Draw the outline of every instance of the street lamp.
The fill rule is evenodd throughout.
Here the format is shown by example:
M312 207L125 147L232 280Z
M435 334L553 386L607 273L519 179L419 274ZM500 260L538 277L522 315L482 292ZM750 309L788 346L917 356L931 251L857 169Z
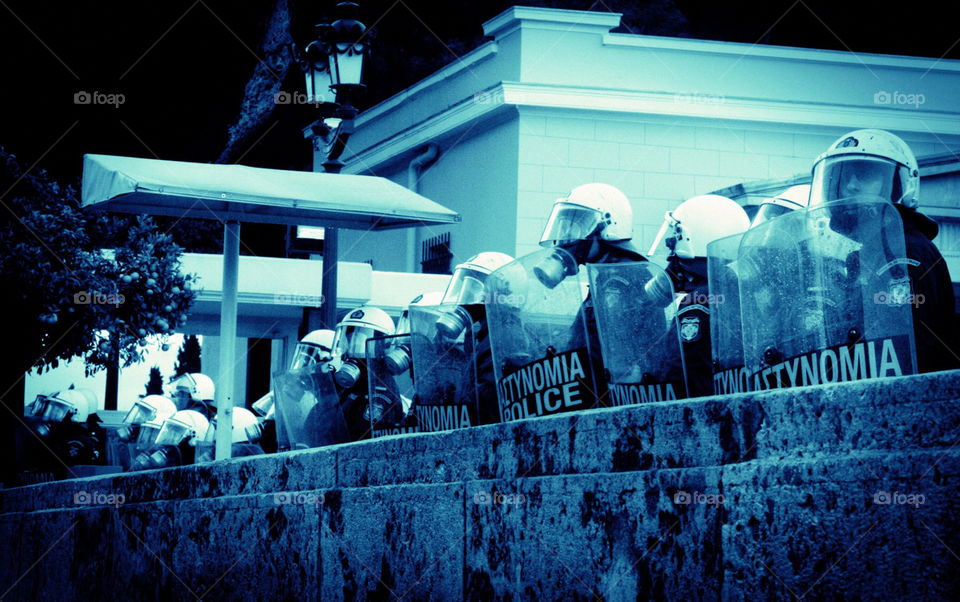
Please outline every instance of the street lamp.
M339 159L353 130L353 121L358 111L352 104L364 88L362 83L363 65L369 42L365 26L358 20L359 6L352 2L342 2L337 5L338 19L331 24L318 24L315 28L316 39L307 45L301 65L304 71L308 101L317 104L320 114L319 119L304 129L304 136L313 140L315 151L323 148L326 158L322 165L326 173L340 173L344 163ZM323 254L324 263L322 321L325 328L335 329L337 320L336 287L337 275L337 231L333 228L325 228Z

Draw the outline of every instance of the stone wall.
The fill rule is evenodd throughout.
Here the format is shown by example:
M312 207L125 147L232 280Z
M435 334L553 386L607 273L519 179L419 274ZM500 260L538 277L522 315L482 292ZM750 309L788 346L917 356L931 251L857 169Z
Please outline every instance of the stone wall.
M960 585L960 371L896 379L608 409L455 432L388 438L369 442L135 474L58 482L0 491L0 597L4 599L394 599L626 599L883 598L958 599Z

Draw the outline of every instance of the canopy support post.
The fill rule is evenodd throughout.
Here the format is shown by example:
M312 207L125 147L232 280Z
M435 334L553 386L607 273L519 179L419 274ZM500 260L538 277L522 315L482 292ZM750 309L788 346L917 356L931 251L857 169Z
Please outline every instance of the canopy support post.
M224 243L220 331L219 380L216 385L217 417L215 456L217 460L230 458L232 449L232 421L234 397L234 366L236 354L237 322L237 302L240 223L235 218L224 222Z

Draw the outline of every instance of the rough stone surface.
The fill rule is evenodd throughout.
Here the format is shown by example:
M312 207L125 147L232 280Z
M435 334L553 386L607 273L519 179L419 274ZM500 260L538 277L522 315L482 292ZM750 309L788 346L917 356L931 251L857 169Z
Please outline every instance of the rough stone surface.
M639 599L960 599L960 371L929 375L598 410L452 432L408 436L172 469L64 481L0 491L0 596L3 600L170 599Z

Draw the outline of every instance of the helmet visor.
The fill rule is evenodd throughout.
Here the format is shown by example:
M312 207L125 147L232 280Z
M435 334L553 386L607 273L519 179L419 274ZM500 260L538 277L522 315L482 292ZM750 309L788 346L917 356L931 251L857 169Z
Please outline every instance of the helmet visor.
M48 398L45 406L40 416L43 421L50 422L62 422L67 416L76 412L74 407L59 399L55 398Z
M602 222L602 217L599 211L568 203L556 203L549 218L539 244L543 246L559 246L586 239L598 229Z
M156 446L171 445L179 445L193 430L186 424L177 420L170 418L165 421L156 439Z
M674 216L672 211L667 211L664 218L664 222L659 231L647 254L649 256L668 256L674 253L677 244L680 222Z
M311 366L315 364L330 360L332 356L330 351L320 346L306 343L299 343L296 348L292 364L292 370L297 370Z
M456 270L449 283L442 300L443 304L455 304L460 305L483 303L484 283L487 275L478 271L467 268L462 268Z
M878 197L895 203L900 202L903 195L906 168L890 160L878 157L841 155L824 159L814 167L810 201L811 206L843 199L853 199L861 197L874 199Z
M403 334L410 334L410 328L409 311L408 309L404 309L399 319L394 333L398 335Z
M140 427L136 444L141 448L153 446L157 439L160 429L156 424L148 423L144 423Z
M141 424L153 419L157 412L152 408L148 406L141 401L137 401L134 405L128 412L123 420L123 424Z
M369 327L363 327L351 325L338 326L336 333L334 343L334 357L365 358L366 350L366 341L374 335L374 330Z
M24 414L26 416L41 416L45 409L49 398L44 395L39 395L35 398L34 402L26 406Z
M750 227L753 227L770 220L783 214L792 212L793 210L783 205L772 203L763 203L755 215Z

